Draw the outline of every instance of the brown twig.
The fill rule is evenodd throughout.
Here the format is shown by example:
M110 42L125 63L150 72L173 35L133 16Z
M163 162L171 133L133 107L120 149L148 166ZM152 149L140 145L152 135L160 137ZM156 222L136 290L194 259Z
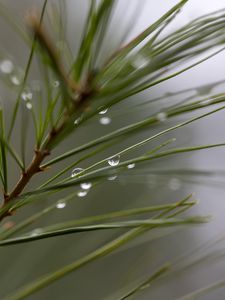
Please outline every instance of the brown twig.
M66 110L64 117L61 123L56 128L52 128L48 135L47 139L44 144L40 149L36 149L32 161L26 169L21 175L19 180L9 194L4 194L4 199L3 208L7 206L9 202L10 202L18 197L26 187L34 175L45 170L41 166L43 161L50 153L51 145L64 129L68 122L75 109L84 109L84 105L93 94L95 92L91 86L92 77L88 76L82 88L74 81L67 76L61 63L57 56L54 45L51 42L46 33L43 27L38 20L39 20L36 15L33 14L29 16L29 24L39 43L44 49L47 53L52 62L54 70L61 79L68 90L77 93L78 97L76 103L71 96L71 102L70 111ZM4 219L7 216L11 215L13 213L7 209L0 217L0 221ZM68 92L68 96L71 94Z

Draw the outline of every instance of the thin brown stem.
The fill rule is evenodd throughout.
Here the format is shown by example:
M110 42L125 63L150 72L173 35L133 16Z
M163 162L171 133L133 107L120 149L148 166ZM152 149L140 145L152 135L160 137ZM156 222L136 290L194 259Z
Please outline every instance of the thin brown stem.
M71 104L64 113L64 117L60 123L57 128L52 128L47 137L46 141L40 149L36 149L33 158L31 162L24 172L21 174L20 178L9 194L4 193L4 202L2 208L7 207L8 203L16 199L22 192L26 187L34 175L45 170L41 166L44 159L50 154L50 150L52 145L54 141L61 133L63 131L75 110L80 110L85 108L85 105L94 93L94 90L91 86L92 78L94 76L88 76L84 83L81 90L79 85L69 78L66 74L63 67L56 54L54 46L50 41L46 34L46 32L37 20L39 19L32 15L29 19L30 25L40 45L47 53L52 62L54 70L64 83L67 89L74 92L74 91L79 95L76 102L71 96ZM2 220L7 216L11 215L13 213L7 208L4 213L2 213L0 217L0 221ZM68 97L70 94L68 92Z

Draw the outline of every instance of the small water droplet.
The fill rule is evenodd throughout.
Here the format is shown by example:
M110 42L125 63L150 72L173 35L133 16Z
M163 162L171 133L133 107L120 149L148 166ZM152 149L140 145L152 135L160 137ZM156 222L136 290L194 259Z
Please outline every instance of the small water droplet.
M85 197L87 195L88 191L89 190L82 190L78 192L77 195L79 197Z
M13 62L7 59L3 60L0 64L0 68L1 72L5 74L9 74L13 71L14 67L13 63L11 63Z
M71 175L72 178L76 176L81 172L84 170L81 168L76 168L72 170Z
M135 163L130 163L132 164L127 165L128 170L129 169L133 169L135 167Z
M66 202L62 201L60 201L56 204L56 208L61 209L65 208L66 206Z
M75 125L79 125L81 123L82 119L82 117L78 117L74 122Z
M176 191L180 189L181 187L181 183L180 179L176 178L171 178L168 184L169 188L174 191Z
M120 160L120 155L115 155L117 156L114 156L108 159L108 164L111 166L117 166L119 164Z
M105 125L107 125L111 123L111 118L107 117L101 117L99 120L100 124Z
M52 85L54 85L52 86L56 88L59 87L60 83L58 80L54 80L56 81L53 81Z
M24 101L27 101L32 99L33 95L31 92L24 92L26 91L22 92L21 97Z
M98 113L101 115L105 114L108 110L108 108L106 108L102 110Z
M31 102L27 102L26 104L26 108L29 110L33 109L32 108L32 103Z
M36 236L42 233L44 231L40 228L35 228L37 229L32 230L30 234L32 236Z
M167 114L165 112L161 112L156 115L156 119L161 122L165 122L167 119Z
M91 188L92 187L92 183L90 182L83 182L85 183L81 183L80 185L82 189L87 190Z
M11 81L14 85L19 86L20 85L20 81L18 77L15 75L14 74L11 78Z
M117 175L113 175L115 176L111 176L107 178L109 181L112 181L116 179L117 177Z

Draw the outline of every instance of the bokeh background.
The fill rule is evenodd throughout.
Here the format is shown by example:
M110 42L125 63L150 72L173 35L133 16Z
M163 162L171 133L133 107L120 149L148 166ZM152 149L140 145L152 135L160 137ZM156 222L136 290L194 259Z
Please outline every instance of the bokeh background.
M35 224L31 229L65 220L71 220L79 217L155 203L162 203L178 200L195 191L195 197L201 200L193 213L215 216L209 224L193 228L178 230L172 230L168 236L162 238L157 234L148 234L111 255L84 267L29 298L35 300L46 299L83 299L101 300L106 299L117 299L113 295L118 289L142 276L147 275L167 261L173 261L178 257L206 241L223 235L225 224L224 218L225 180L216 178L189 178L185 182L176 177L165 177L159 181L157 176L150 175L147 179L135 180L129 182L118 180L110 181L103 186L97 186L84 199L77 198L63 209L59 209L40 220L39 224ZM79 258L117 235L119 231L110 233L106 232L72 235L28 244L1 248L0 253L0 298L29 281L58 268ZM141 119L148 114L162 109L168 105L169 98L162 102L149 105L148 110L134 110L130 105L136 101L140 101L173 92L219 81L225 80L225 70L224 66L225 52L177 77L168 81L125 103L126 110L120 105L106 112L112 121L108 126L100 125L98 116L91 120L61 146L56 150L56 154L65 151L94 137L102 135L117 128ZM177 3L177 1L119 0L116 8L104 50L99 57L102 59L116 48L127 30L132 26L128 39L133 37ZM137 299L173 300L186 293L225 277L225 264L221 258L211 265L210 259L205 259L203 263L155 283L151 288L138 295ZM169 137L177 137L177 145L182 146L223 142L225 138L224 134L225 116L224 112L220 112L180 130ZM180 156L152 163L152 168L180 168L225 169L225 150L222 148ZM78 49L89 1L85 0L66 0L67 8L65 21L67 25L67 37L74 54ZM1 58L8 57L18 66L23 69L26 64L29 51L17 35L4 20L0 19ZM171 31L201 15L215 10L224 8L225 4L220 0L190 0L167 31ZM34 6L39 8L43 1L23 0L0 0L6 6L12 17L23 23L27 9ZM10 117L11 108L16 94L1 83L1 98ZM31 213L45 207L46 203L51 204L54 199L44 199L38 203L15 216L12 222L18 222ZM143 131L131 139L124 142L123 147L141 139L158 130L154 128L150 131ZM224 299L225 289L221 289L201 299ZM225 245L221 243L211 249L214 257L224 254ZM39 80L37 61L33 65L30 81ZM33 145L32 126L29 133L28 154ZM20 130L14 133L15 148L20 143ZM225 85L220 84L212 88L214 93L224 91ZM11 175L12 183L19 177L12 164ZM120 146L115 146L103 155L113 154ZM51 13L51 5L57 4L57 0L49 0L49 13ZM161 128L174 124L174 121L167 121ZM95 158L79 167L85 167ZM36 184L42 181L38 176ZM197 88L193 93L198 93ZM62 163L58 168L63 167Z

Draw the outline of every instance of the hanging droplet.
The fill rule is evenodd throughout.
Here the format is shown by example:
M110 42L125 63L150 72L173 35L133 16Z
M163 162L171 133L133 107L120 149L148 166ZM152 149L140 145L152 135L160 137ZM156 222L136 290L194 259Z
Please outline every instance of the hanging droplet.
M0 64L0 68L1 72L5 74L9 74L12 73L13 69L14 69L14 65L13 65L12 61L11 61L7 59L5 60L3 60Z
M66 202L62 201L60 201L56 204L56 208L61 209L65 208L66 206Z
M11 81L14 85L19 86L20 85L20 81L18 77L15 75L11 77Z
M32 108L32 103L30 102L26 102L26 108L29 110L33 109Z
M130 163L132 164L127 165L128 170L129 169L133 169L135 167L135 163Z
M119 164L120 160L120 155L115 155L117 156L114 156L108 159L108 164L111 166L117 166Z
M85 197L87 195L88 191L86 190L82 190L78 192L77 195L79 197Z
M105 125L107 125L111 123L111 118L107 117L101 117L99 120L100 124Z
M59 87L60 83L58 80L54 80L56 81L53 81L52 85L54 85L52 86L56 88Z
M76 176L81 172L84 170L81 168L76 168L72 170L71 175L72 178Z
M24 101L28 101L32 99L33 95L31 92L22 92L21 97Z
M87 190L91 188L92 187L92 183L90 182L84 182L86 183L81 183L80 185L83 190Z
M167 114L165 112L161 112L156 115L156 119L161 122L165 122L167 119Z
M98 113L101 115L105 114L108 110L108 108L106 108L102 110Z
M109 181L112 181L116 179L117 177L117 175L113 175L115 176L111 176L107 178Z
M180 189L181 187L181 183L180 179L176 178L173 178L169 181L168 185L171 190L176 191Z

